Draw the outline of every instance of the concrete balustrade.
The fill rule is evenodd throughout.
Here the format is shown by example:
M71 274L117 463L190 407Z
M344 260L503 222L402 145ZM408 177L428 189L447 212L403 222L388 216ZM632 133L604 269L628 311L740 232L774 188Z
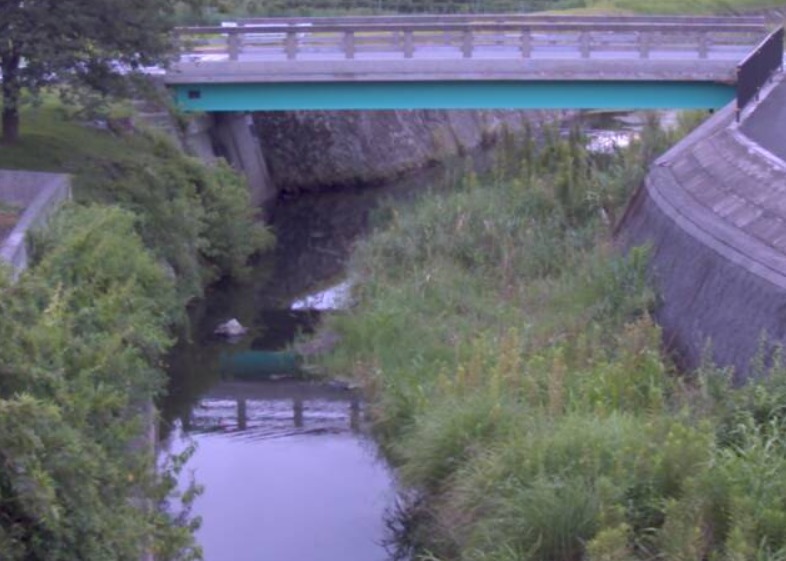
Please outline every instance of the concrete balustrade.
M630 54L646 60L656 51L667 57L705 59L713 52L720 54L736 47L749 48L767 31L763 22L722 18L659 18L599 19L585 18L510 19L503 22L481 18L465 19L444 17L398 20L387 18L308 20L266 20L262 23L243 23L232 27L189 27L176 30L185 49L182 61L199 61L203 64L228 61L276 59L299 60L327 59L352 60L360 53L372 54L384 59L397 58L496 58L571 57L574 50L580 58L590 58L595 54L605 57Z

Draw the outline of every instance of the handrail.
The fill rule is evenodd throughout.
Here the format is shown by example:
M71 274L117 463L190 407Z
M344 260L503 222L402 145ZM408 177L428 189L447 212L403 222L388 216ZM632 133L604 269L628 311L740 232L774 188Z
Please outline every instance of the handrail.
M392 23L396 24L423 23L481 22L541 22L545 23L574 22L600 23L619 22L683 23L690 22L709 24L748 24L765 26L768 20L763 16L670 16L666 15L644 16L584 16L541 14L499 13L493 14L431 14L409 15L373 16L298 17L262 17L240 18L233 21L240 26L261 24L268 25L280 23L286 25L310 24L315 25L339 23L350 25L372 23Z
M758 99L759 92L775 71L783 68L784 48L784 27L782 26L770 34L758 44L756 48L737 65L737 120L739 121L742 109L754 98Z
M347 19L337 19L330 23L318 23L262 24L235 26L203 26L179 28L175 31L181 39L193 40L201 35L213 53L224 53L232 60L238 60L245 49L285 52L287 60L296 60L300 52L315 45L343 54L344 59L353 59L359 47L390 53L403 53L404 58L412 58L419 47L432 47L437 44L459 49L463 58L472 58L475 47L490 41L498 45L516 46L523 58L531 58L533 49L541 45L577 46L582 58L590 58L592 50L638 51L640 58L648 58L654 49L689 48L697 52L700 59L706 59L712 44L751 44L751 35L760 36L765 28L759 24L743 23L710 23L692 18L679 18L680 23L659 21L651 18L633 20L626 18L615 21L568 18L557 21L528 18L513 22L455 20L438 22L419 18L408 23L392 22L378 18L369 23L347 23ZM736 36L744 36L745 41L736 40Z

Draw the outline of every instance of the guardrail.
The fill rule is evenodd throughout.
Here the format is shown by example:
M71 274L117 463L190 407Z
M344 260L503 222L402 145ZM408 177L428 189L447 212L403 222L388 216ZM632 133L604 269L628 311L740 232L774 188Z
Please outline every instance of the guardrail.
M711 18L706 21L671 17L668 22L650 18L619 18L616 22L604 18L567 18L557 21L529 18L516 22L474 21L482 16L471 16L472 21L461 21L449 16L441 16L430 21L422 17L403 22L389 23L390 18L375 18L372 23L356 23L347 18L337 19L330 23L314 20L292 19L287 22L223 27L216 26L179 28L177 32L189 56L205 60L225 60L236 61L247 55L263 59L277 55L292 61L307 56L330 56L352 60L360 53L373 53L400 56L407 59L438 50L471 59L478 49L511 50L521 58L530 58L537 51L571 48L577 51L579 58L590 58L595 51L634 53L634 57L647 59L653 51L677 51L694 53L699 60L708 58L712 50L755 43L765 31L762 23L739 23L737 19Z
M784 27L782 26L771 33L742 61L737 65L737 120L739 121L742 109L753 99L757 99L761 89L767 82L775 71L782 68L784 56Z

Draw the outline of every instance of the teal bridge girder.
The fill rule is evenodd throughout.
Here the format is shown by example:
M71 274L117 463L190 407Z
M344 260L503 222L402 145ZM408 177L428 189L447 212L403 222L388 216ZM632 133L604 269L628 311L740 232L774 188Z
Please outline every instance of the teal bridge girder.
M769 30L762 18L617 17L613 18L509 15L468 15L305 19L296 18L237 21L218 26L178 29L178 34L185 48L179 60L163 77L183 111L349 110L406 109L609 109L720 108L734 98L739 63L757 48Z

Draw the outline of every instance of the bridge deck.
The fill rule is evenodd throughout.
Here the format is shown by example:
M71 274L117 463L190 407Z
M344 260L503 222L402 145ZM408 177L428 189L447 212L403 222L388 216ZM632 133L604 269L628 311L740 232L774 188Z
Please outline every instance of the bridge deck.
M330 19L236 22L228 27L197 27L178 30L187 50L163 80L175 90L178 104L185 110L219 111L322 109L531 108L604 108L721 107L732 99L738 64L767 33L763 21L749 18L620 18L504 16L480 16Z

